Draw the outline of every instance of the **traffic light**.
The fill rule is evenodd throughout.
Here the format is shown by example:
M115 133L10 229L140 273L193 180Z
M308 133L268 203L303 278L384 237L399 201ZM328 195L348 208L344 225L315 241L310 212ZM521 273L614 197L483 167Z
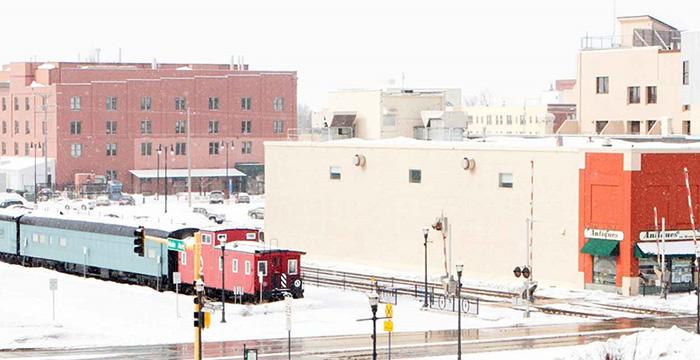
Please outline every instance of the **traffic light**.
M195 311L194 314L194 327L197 328L202 327L199 325L203 324L204 320L203 322L201 316L202 312L198 311Z
M141 257L145 256L145 230L143 226L139 226L134 232L135 239L134 237L133 241L134 249L133 248L134 253Z

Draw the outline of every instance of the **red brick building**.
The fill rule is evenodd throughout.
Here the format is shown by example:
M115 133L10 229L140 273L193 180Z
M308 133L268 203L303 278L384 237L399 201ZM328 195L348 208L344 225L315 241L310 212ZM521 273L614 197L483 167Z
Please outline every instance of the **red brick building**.
M56 169L49 169L49 182L60 189L73 183L75 173L93 173L121 181L127 191L153 191L155 181L137 178L131 170L155 170L159 167L162 178L166 155L161 155L157 165L157 150L159 146L173 151L168 156L168 169L182 169L187 167L187 154L191 153L192 169L225 169L227 150L229 168L263 165L263 141L285 139L287 130L296 122L297 72L250 71L247 65L210 64L82 63L59 62L55 63L13 63L3 66L0 76L0 156L34 156L32 143L44 143L42 125L46 111L47 147L39 149L40 156L48 149L48 158L56 158ZM224 189L224 184L211 184L218 179L208 179L208 189ZM190 113L190 149L186 143L188 109ZM175 191L184 189L184 179L175 179ZM235 144L233 148L220 146L222 141ZM193 179L193 189L198 189L198 183Z

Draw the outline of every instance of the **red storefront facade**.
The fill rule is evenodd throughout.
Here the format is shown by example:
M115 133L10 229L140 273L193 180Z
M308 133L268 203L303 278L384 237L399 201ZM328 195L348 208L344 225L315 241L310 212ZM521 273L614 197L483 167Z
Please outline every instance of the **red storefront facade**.
M692 236L684 172L684 168L688 168L694 213L700 213L698 193L700 182L700 153L681 150L636 150L632 149L620 152L586 152L585 157L585 167L580 169L579 200L579 269L583 274L586 287L618 291L624 294L636 294L645 280L640 280L640 272L653 279L653 268L656 263L656 245L655 208L660 229L662 219L665 219L668 243L684 250L669 256L666 269L671 274L672 288L684 289L692 284L692 261L693 257Z

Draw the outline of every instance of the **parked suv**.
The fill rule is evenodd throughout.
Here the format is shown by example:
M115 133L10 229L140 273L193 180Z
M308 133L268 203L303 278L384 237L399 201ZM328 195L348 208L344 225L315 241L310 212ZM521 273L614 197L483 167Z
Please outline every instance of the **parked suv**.
M215 222L218 224L222 224L226 219L225 215L216 213L209 212L206 208L202 207L193 207L193 212L196 213L200 214L206 217L210 220Z
M211 191L209 194L209 203L212 204L216 204L218 203L223 205L225 197L223 192L221 191Z
M235 201L237 203L250 203L250 198L248 194L243 192L236 194Z

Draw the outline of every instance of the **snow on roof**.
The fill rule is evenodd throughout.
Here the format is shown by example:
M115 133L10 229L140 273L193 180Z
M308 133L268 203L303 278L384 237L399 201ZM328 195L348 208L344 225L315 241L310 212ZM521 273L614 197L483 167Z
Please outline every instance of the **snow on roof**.
M180 67L176 68L176 70L185 71L191 71L192 69L191 67L187 66L182 66L184 67Z
M38 66L38 69L47 70L51 70L56 68L57 67L53 64L49 63L45 63L43 64Z
M289 249L281 248L267 244L262 242L244 241L234 241L226 243L226 250L230 250L247 253L274 252L292 251L304 253L303 252Z
M667 255L671 256L676 255L691 255L695 254L695 247L693 241L668 241L664 244L659 244L661 251ZM637 245L641 251L647 254L657 255L657 246L656 242L638 242Z
M32 81L32 83L30 85L31 88L39 88L46 87L46 85L38 82L36 81Z
M222 177L226 176L226 168L221 168L217 169L191 169L191 177ZM156 178L157 176L164 177L164 171L160 171L152 169L145 170L130 170L129 172L138 178L142 179L147 178ZM168 169L168 178L184 178L188 176L188 169ZM228 177L245 177L245 174L234 168L228 168Z
M356 138L322 142L308 141L295 141L265 142L266 146L338 147L399 148L445 149L466 150L556 150L554 149L571 151L586 150L609 151L613 152L627 150L652 151L683 151L700 152L700 137L683 136L661 137L611 138L613 137L595 136L551 136L533 137L499 136L469 139L462 141L429 141L403 137L390 138L377 140L368 140ZM605 146L606 142L611 146ZM560 141L560 145L556 144Z
M34 166L35 157L0 157L0 171L5 173L5 170L22 170L35 167ZM44 162L44 157L37 157L36 162L37 166L43 166ZM49 164L53 163L53 159L49 157Z

